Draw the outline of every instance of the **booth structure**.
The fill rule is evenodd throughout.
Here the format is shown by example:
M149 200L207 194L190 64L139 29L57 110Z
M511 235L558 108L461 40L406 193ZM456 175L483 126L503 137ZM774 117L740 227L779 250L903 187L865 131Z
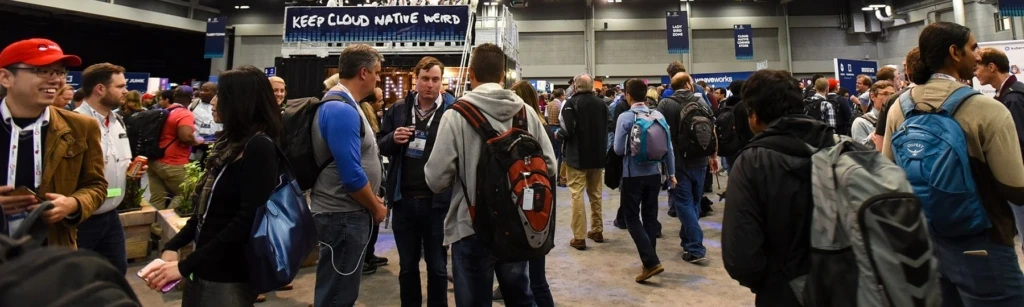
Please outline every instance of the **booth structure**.
M385 57L379 87L385 91L385 102L389 104L407 96L416 81L411 71L423 56L433 56L445 64L444 77L445 89L460 95L466 88L470 58L474 47L486 43L499 45L506 55L506 85L510 85L519 79L521 69L518 63L518 32L512 13L504 6L497 16L478 18L469 5L445 6L314 7L286 7L281 57L274 59L277 75L287 80L289 85L288 99L323 95L322 81L338 71L338 57L345 48L354 44L366 44L374 47Z

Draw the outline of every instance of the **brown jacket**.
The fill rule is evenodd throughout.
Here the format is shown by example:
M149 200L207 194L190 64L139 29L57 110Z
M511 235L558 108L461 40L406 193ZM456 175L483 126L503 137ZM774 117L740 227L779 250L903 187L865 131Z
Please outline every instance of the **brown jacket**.
M47 244L51 246L60 246L76 248L77 236L76 225L85 220L104 202L107 194L107 182L104 176L103 150L100 144L100 132L97 121L93 118L60 108L50 107L50 120L46 132L43 160L43 175L39 190L41 196L47 193L55 193L75 198L80 206L80 218L72 220L68 219L50 226Z

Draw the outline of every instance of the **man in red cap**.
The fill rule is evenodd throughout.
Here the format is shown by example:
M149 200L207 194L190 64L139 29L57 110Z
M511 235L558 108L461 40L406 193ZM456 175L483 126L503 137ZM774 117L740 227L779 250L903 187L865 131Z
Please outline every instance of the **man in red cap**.
M47 39L29 39L13 43L0 52L0 85L9 92L0 105L4 129L0 129L0 148L8 148L8 154L0 156L0 165L9 165L4 182L0 182L0 201L5 217L0 223L0 230L10 233L17 229L26 216L44 200L52 201L54 208L44 212L39 222L49 225L48 245L76 247L77 232L76 225L88 218L107 197L107 183L104 177L104 157L100 142L100 131L96 120L80 114L50 106L67 73L66 66L79 66L82 62L79 57L65 54L57 44Z

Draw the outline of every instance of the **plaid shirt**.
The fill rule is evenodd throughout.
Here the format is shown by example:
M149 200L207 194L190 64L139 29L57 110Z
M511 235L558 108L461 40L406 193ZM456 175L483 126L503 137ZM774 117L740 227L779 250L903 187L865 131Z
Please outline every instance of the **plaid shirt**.
M836 115L835 110L830 102L824 101L821 105L821 110L823 121L828 125L833 128L837 128ZM826 100L826 97L816 93L815 97L824 100Z

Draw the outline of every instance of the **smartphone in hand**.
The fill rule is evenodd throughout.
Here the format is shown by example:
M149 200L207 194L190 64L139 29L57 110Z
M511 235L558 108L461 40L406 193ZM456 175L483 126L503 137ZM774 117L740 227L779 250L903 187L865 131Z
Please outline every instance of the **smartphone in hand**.
M148 281L144 277L151 271L157 267L165 263L162 259L157 258L148 264L142 269L138 271L137 276L142 279ZM168 283L161 287L161 293L168 293L179 284L181 280L180 279Z
M8 193L7 196L30 196L28 195L34 196L38 201L43 202L47 200L43 198L38 195L31 189L27 187L23 186L19 187L18 187L14 190Z

